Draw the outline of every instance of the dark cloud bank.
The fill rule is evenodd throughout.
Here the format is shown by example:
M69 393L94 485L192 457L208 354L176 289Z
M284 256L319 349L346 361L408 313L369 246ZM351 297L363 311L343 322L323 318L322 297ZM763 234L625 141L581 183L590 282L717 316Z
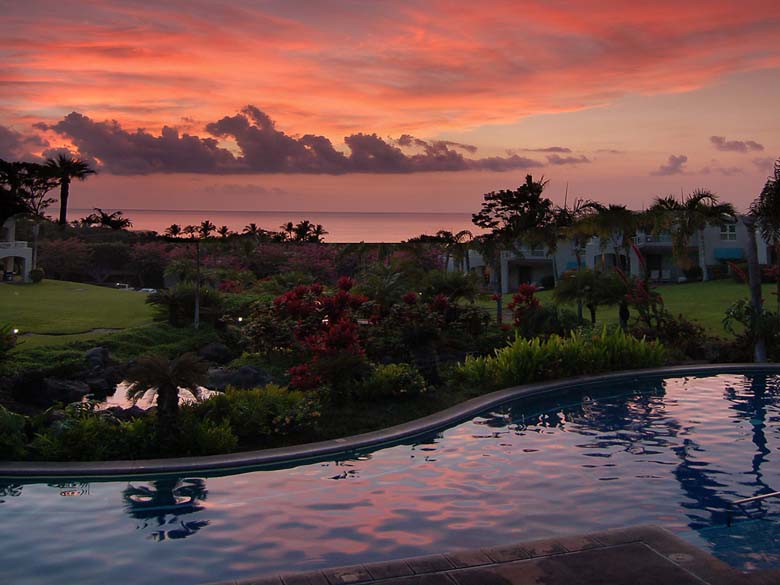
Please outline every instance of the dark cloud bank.
M53 131L70 139L84 159L99 160L103 170L116 174L137 174L186 172L220 174L243 173L308 173L315 174L378 173L403 173L478 170L498 171L525 170L551 165L579 164L591 162L584 156L547 156L547 163L510 152L505 156L475 158L476 146L448 141L428 141L406 134L395 140L385 139L375 134L358 133L344 137L349 153L338 151L327 137L311 134L292 136L276 128L275 122L264 112L253 106L248 106L236 114L205 125L208 137L195 136L167 126L163 128L160 135L154 135L142 129L127 131L116 121L97 122L75 111L54 124L39 123L35 126L41 130ZM537 151L568 153L572 151L561 146ZM224 147L222 140L234 142L238 149L232 150Z

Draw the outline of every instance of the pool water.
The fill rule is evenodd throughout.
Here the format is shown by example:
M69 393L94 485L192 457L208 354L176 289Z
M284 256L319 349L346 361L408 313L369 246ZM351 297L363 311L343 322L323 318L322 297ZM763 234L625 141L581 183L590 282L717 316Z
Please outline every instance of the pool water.
M780 499L768 499L734 515L732 527L726 527L726 515L731 501L780 489L780 377L766 374L728 375L631 380L607 386L589 385L554 395L516 401L443 431L392 446L291 467L248 471L222 476L199 474L100 482L72 480L22 484L19 480L0 480L0 575L2 582L135 583L202 582L243 578L260 574L346 565L648 523L663 525L743 570L780 566Z

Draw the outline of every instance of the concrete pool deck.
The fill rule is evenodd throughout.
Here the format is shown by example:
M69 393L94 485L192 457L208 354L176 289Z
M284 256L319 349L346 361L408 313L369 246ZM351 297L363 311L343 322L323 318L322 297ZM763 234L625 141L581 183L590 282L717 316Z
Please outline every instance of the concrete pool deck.
M780 582L780 572L742 573L664 529L654 526L641 526L589 534L472 550L294 574L287 574L244 580L223 582L218 585L342 585L363 584L400 585L762 585Z

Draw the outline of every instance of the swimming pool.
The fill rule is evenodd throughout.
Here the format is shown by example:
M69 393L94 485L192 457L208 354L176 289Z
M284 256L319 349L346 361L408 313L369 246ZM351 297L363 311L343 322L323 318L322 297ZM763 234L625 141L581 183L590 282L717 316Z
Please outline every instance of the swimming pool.
M48 482L0 481L0 576L8 583L68 582L93 583L113 581L125 583L204 582L292 570L305 570L492 545L637 524L658 524L669 528L743 570L780 565L773 520L780 512L780 501L768 499L752 507L748 518L738 510L731 528L724 526L731 501L780 489L780 375L751 373L632 379L588 386L505 404L445 430L399 444L284 468L256 470L221 476L194 473L114 481L52 480Z

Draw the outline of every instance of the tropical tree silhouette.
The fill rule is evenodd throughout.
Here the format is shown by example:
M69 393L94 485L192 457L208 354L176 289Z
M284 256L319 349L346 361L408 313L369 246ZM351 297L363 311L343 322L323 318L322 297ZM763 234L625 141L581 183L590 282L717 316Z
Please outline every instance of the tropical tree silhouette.
M731 203L720 203L717 196L711 192L703 189L698 189L679 199L672 195L657 198L648 211L656 226L656 231L671 231L673 252L680 267L689 268L691 264L688 252L688 248L693 237L698 235L698 262L701 269L703 281L709 280L709 273L706 264L704 229L709 225L720 225L736 222L736 211Z
M71 180L76 179L82 181L86 180L91 175L96 174L96 171L86 162L69 154L60 153L56 158L48 158L46 164L59 181L60 189L60 208L59 221L60 225L67 225L67 211Z
M602 205L593 203L596 212L587 214L585 229L591 228L594 236L598 236L602 255L602 266L606 267L606 255L607 246L611 245L616 267L624 270L628 270L628 256L631 243L637 229L637 214L624 205L614 204Z
M82 223L89 226L94 226L103 227L115 230L120 230L132 227L133 223L129 218L125 217L122 211L117 211L109 213L99 208L94 208L94 212L83 219Z
M187 389L197 398L199 394L199 387L207 380L208 365L192 353L186 353L172 360L160 355L141 356L129 370L126 378L129 383L127 390L128 399L136 401L149 393L156 394L158 425L158 434L164 442L177 433L177 422L179 410L179 389Z
M217 229L215 224L208 220L203 220L197 228L198 233L201 238L207 238Z
M176 238L181 237L183 228L178 224L173 223L165 230L164 234L169 237Z
M230 230L226 225L221 225L216 231L216 232L222 239L226 239L230 236L232 232Z
M496 191L485 194L481 210L472 216L472 223L489 232L490 238L482 238L481 248L489 252L493 260L495 291L499 324L502 314L501 251L511 249L518 256L522 255L520 244L531 246L547 243L549 225L554 222L554 207L551 200L543 196L543 192L549 182L542 176L538 181L534 181L532 175L527 175L525 183L515 190L506 190Z

